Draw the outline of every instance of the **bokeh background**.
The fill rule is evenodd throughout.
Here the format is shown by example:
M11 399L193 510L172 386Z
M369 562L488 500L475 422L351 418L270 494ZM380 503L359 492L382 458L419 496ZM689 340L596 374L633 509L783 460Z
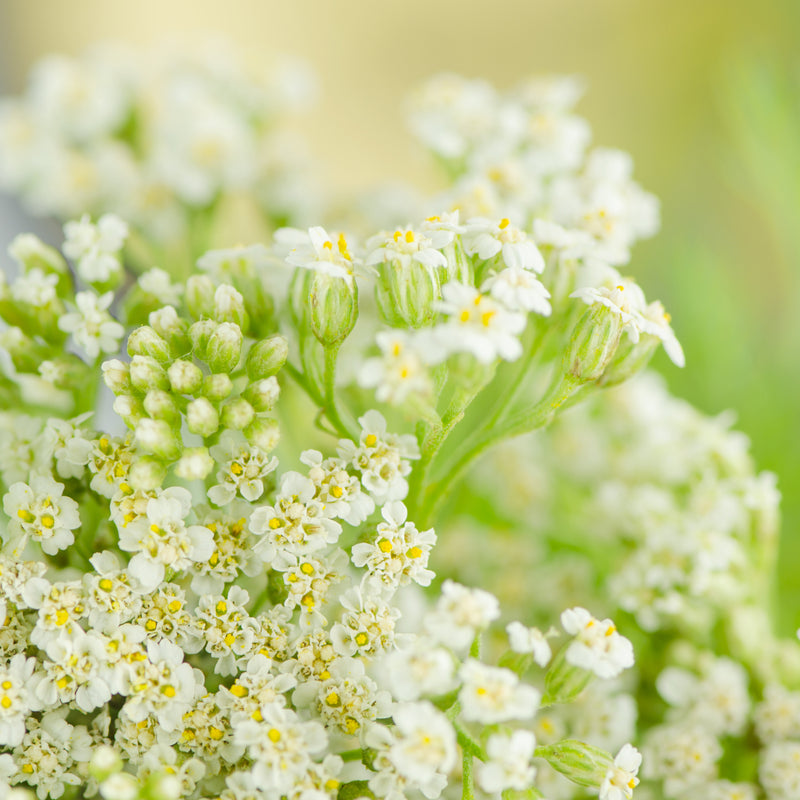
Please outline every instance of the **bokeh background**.
M596 143L628 150L635 158L637 179L662 200L663 226L660 236L637 247L630 269L650 296L663 299L688 356L685 371L657 360L674 391L712 414L733 408L740 428L751 437L758 466L778 473L784 520L780 573L782 626L788 633L800 624L800 41L799 0L565 0L412 0L378 3L361 0L298 0L276 3L259 0L146 0L123 4L101 0L37 3L26 0L1 0L0 5L0 92L17 92L24 86L26 73L38 58L50 52L77 53L91 43L117 39L140 45L210 34L227 36L253 65L268 67L285 55L305 60L319 76L319 101L297 127L310 140L323 180L340 191L355 191L379 181L400 177L431 187L432 168L405 132L402 99L429 74L445 70L486 78L505 87L530 74L557 72L584 75L589 89L579 108L594 127ZM0 206L0 243L5 246L14 231L33 227L7 197Z

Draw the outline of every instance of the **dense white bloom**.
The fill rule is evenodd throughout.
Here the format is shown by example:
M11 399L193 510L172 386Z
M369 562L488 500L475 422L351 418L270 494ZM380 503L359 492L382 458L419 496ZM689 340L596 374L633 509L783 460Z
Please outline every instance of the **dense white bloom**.
M764 689L763 699L754 709L754 719L756 731L762 742L768 743L776 741L800 738L800 692L789 690L779 684L768 684Z
M569 663L593 672L601 678L613 678L634 664L633 648L629 640L620 635L610 619L597 620L585 609L577 607L562 612L561 623L567 633L572 634L575 638L567 645L566 658Z
M475 659L469 658L464 663L459 672L459 676L463 683L459 695L463 718L480 722L487 725L516 719L524 720L532 718L539 706L542 694L534 687L521 683L515 673L508 669L486 666Z
M359 525L371 515L375 507L374 501L362 488L360 480L347 471L345 462L338 458L324 458L320 452L315 450L305 450L300 457L301 462L309 467L308 476L316 488L316 499L324 504L326 513L333 517L342 519L350 525Z
M759 766L759 778L769 800L788 800L800 796L800 743L792 741L772 742L762 751Z
M633 795L633 790L639 782L637 774L642 761L642 757L638 750L629 744L625 744L614 759L613 765L607 771L600 788L599 800L630 800Z
M85 283L106 283L120 272L122 267L119 257L119 253L123 246L128 235L128 225L114 214L104 214L94 225L91 221L89 215L85 215L78 221L67 222L64 226L65 241L63 247L64 255L76 262L78 275Z
M11 747L20 744L25 733L25 721L31 711L39 706L38 698L32 691L31 680L37 661L19 652L4 667L0 668L0 745Z
M343 609L341 620L331 628L331 640L336 651L342 655L374 656L390 649L394 646L396 621L400 616L400 611L374 595L360 588L353 588L341 597L339 601Z
M122 325L111 317L107 311L113 300L113 292L108 292L99 296L90 290L75 294L76 311L65 314L59 319L59 329L72 334L75 341L91 359L97 358L100 353L114 353L118 350L120 341L124 335L125 331Z
M387 655L384 662L386 674L384 684L398 700L405 702L417 700L423 696L440 696L453 689L455 685L454 677L455 667L453 656L446 650L418 636L412 646L393 651Z
M247 443L242 436L233 431L226 430L222 435L218 444L211 448L211 455L221 467L216 476L218 483L207 491L209 499L218 506L225 506L232 501L238 492L246 500L253 502L262 496L264 489L264 479L277 468L278 462L275 457L271 457L258 447Z
M510 734L491 734L485 748L490 761L479 764L476 773L477 783L485 792L496 795L508 789L522 791L531 788L537 770L531 763L533 752L536 742L534 734L525 730L517 730Z
M426 617L424 623L425 629L433 639L458 651L466 650L472 643L476 636L489 626L500 615L499 600L484 590L468 588L447 579L442 586L442 591L435 608Z

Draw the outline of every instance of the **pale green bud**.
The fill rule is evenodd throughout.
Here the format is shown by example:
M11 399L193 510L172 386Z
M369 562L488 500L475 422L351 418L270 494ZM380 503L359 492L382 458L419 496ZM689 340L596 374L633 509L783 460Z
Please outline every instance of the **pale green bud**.
M185 300L186 306L192 316L199 320L212 317L215 309L215 287L213 282L207 275L192 275L186 282Z
M280 389L277 379L273 376L250 384L242 395L252 406L256 412L263 412L271 410L275 405L279 397Z
M598 382L601 386L613 386L625 382L647 366L661 343L657 337L645 333L640 335L639 342L633 343L628 336L621 342L616 352Z
M106 780L109 776L122 770L123 766L123 761L115 749L107 745L99 745L94 751L89 766L89 771L93 778L100 782Z
M256 417L244 430L243 432L249 443L258 447L265 452L270 452L276 448L280 438L280 432L278 422L274 419L270 418Z
M146 418L146 413L143 404L137 397L129 395L120 395L115 398L113 405L114 411L125 423L129 427L134 428L141 420Z
M69 274L68 266L60 252L54 248L43 243L39 238L32 234L19 234L12 242L8 249L9 255L26 271L38 268L45 272L54 273L65 276Z
M597 303L587 309L577 323L571 335L570 341L564 354L562 368L564 373L586 383L600 378L613 357L619 344L623 325L620 315L602 304Z
M219 429L219 415L216 409L207 398L202 397L190 402L187 407L186 414L187 426L190 432L205 437L213 435Z
M148 391L144 399L144 409L151 418L165 420L169 422L175 421L180 419L180 412L172 396L169 392L159 389L153 389Z
M136 355L131 360L129 370L131 384L135 390L144 393L152 389L158 389L165 390L169 389L169 383L165 369L156 359L148 356Z
M170 461L177 459L181 453L181 444L175 432L168 422L160 419L143 418L137 424L135 430L135 440L144 451Z
M174 362L167 371L167 375L172 391L179 394L196 394L201 389L203 381L203 374L201 369L191 361L180 359Z
M183 792L183 787L181 781L177 776L170 774L152 775L149 782L147 797L153 800L179 800Z
M129 356L142 355L149 356L163 364L169 363L172 359L170 347L166 340L150 326L142 326L132 331L128 339L127 349Z
M226 322L235 323L243 330L247 330L248 317L242 295L232 286L228 284L223 284L217 288L214 297L214 317L218 323Z
M535 756L543 758L549 763L551 767L579 786L597 789L601 786L606 774L613 763L612 757L606 752L600 749L576 740L567 739L552 745L537 747L534 752Z
M175 472L177 476L185 480L201 480L208 476L214 468L215 462L209 453L208 449L203 447L185 449L183 454L175 466Z
M312 271L308 297L310 326L313 334L324 347L338 346L352 331L358 316L358 293L355 281Z
M217 403L222 401L228 397L233 392L233 384L231 379L226 373L220 373L208 376L204 379L202 389L202 394L211 401Z
M102 363L102 375L105 385L116 395L131 392L130 372L129 365L117 359L111 359Z
M545 692L543 698L543 704L564 703L573 699L585 689L592 677L592 672L570 664L565 657L566 647L562 647L551 663L545 676Z
M440 294L439 279L428 269L417 262L412 262L406 269L393 262L381 264L379 280L376 286L376 299L383 318L393 327L405 327L418 328L432 323L437 313L434 305Z
M244 428L253 420L255 413L252 405L248 401L241 397L232 401L222 408L221 421L224 427L240 430Z
M200 360L205 361L207 357L207 350L209 339L218 326L213 320L205 319L192 324L189 330L189 337L195 356Z
M138 800L141 796L139 790L139 780L129 773L119 772L110 776L99 785L99 791L103 800Z
M251 381L267 378L276 374L284 365L288 357L289 350L288 341L285 337L277 334L257 342L250 348L246 360L246 370Z
M174 350L183 351L188 347L188 322L180 317L172 306L165 306L150 313L148 319L150 326L170 344Z
M225 322L219 325L209 338L207 347L206 360L212 372L219 373L229 373L235 369L241 357L243 341L243 335L239 326L233 323Z

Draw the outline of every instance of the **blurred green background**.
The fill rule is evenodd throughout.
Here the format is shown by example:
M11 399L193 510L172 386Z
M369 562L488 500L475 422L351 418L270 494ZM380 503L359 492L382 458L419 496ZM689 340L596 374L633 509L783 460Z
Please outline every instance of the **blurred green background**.
M588 92L579 109L592 123L597 143L631 151L639 182L662 199L663 233L636 249L630 269L651 296L663 299L687 354L687 368L680 372L663 359L657 362L675 391L711 414L731 407L738 413L738 426L751 437L758 466L778 472L784 520L780 570L783 627L788 633L800 624L800 395L800 2L796 0L515 0L367 2L360 0L295 0L278 4L261 0L140 0L136 5L90 0L56 3L4 0L0 6L0 79L6 92L21 89L32 62L48 52L76 53L92 42L119 39L140 44L212 33L229 37L253 64L269 66L279 55L304 58L320 76L319 104L299 126L310 140L325 181L339 190L355 190L379 180L403 176L425 186L431 183L430 165L405 134L402 106L407 91L433 72L451 70L507 86L529 74L556 72L579 74L587 78Z

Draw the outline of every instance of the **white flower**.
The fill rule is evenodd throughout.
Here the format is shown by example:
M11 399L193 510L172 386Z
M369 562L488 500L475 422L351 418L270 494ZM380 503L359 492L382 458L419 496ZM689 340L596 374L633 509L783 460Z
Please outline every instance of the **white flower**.
M448 651L421 637L415 637L413 644L406 648L396 650L388 654L385 660L385 684L396 699L405 702L414 701L425 695L433 697L444 694L454 688L454 674L455 666L453 658Z
M537 664L542 667L546 666L550 660L552 652L547 639L547 634L543 634L538 628L528 628L517 621L508 624L506 628L511 649L518 653L530 653Z
M410 228L395 230L392 234L382 233L371 238L367 243L368 254L365 262L368 266L383 263L391 264L392 268L407 271L413 262L417 262L432 274L437 268L447 267L447 257L440 251L454 240L455 233L443 228L434 229L428 228L424 233Z
M341 519L353 526L360 525L371 515L375 507L374 501L362 488L359 478L348 473L344 460L337 458L324 458L320 452L315 450L307 450L302 452L299 460L309 467L308 476L316 488L316 499L324 504L326 513L332 517Z
M613 764L607 771L600 788L599 800L630 800L633 795L633 790L639 782L637 774L642 761L642 757L638 750L629 744L625 744L615 758Z
M62 315L58 324L60 329L68 333L72 333L75 341L91 359L97 358L100 353L115 353L119 348L119 343L125 333L123 326L111 317L107 310L113 300L113 291L99 296L92 291L83 291L75 294L75 301L78 311Z
M432 529L419 532L413 522L406 522L407 511L403 503L397 501L383 506L381 512L385 521L377 525L377 537L373 543L362 543L354 545L351 552L354 565L358 567L367 567L370 577L387 586L395 588L406 585L412 581L422 586L429 586L434 574L427 566L431 549L436 542L436 535Z
M72 531L80 525L78 505L72 498L63 496L64 485L53 480L51 476L35 475L30 478L30 484L20 482L12 484L3 498L3 509L9 517L8 530L16 538L15 547L21 551L28 538L40 543L44 552L50 556L66 548L74 542L74 535Z
M449 282L442 287L442 300L437 303L437 309L449 317L446 323L435 325L430 334L441 349L444 356L459 352L471 353L479 362L488 364L496 359L515 360L523 353L519 337L525 326L526 320L524 314L509 310L488 296L480 294L477 289L457 282Z
M308 233L292 228L282 228L275 232L274 239L280 246L291 248L284 260L291 265L323 273L332 277L342 278L351 283L354 279L354 259L350 252L348 243L344 234L339 234L336 245L324 228L317 226L308 229Z
M532 718L539 706L542 694L532 686L521 684L516 674L509 669L487 666L472 658L467 658L459 672L459 676L463 683L459 695L463 719L480 722L487 725L516 719L523 720Z
M396 621L400 616L400 611L379 598L355 587L342 596L339 601L344 610L340 622L331 627L331 641L337 653L348 656L374 656L390 649L394 646Z
M91 222L89 215L85 215L78 221L67 222L64 226L65 241L62 249L66 256L76 262L78 275L85 283L106 283L123 269L119 257L119 252L122 248L128 235L128 225L114 214L105 214L98 221L96 225Z
M717 763L723 752L718 739L712 734L695 725L672 725L653 728L647 734L644 761L645 769L644 778L664 780L664 792L667 797L676 798L681 797L692 788L715 779L717 772Z
M520 268L507 268L486 280L481 287L481 293L489 292L493 298L512 311L532 311L548 317L551 313L552 309L548 299L550 294L541 282L528 270Z
M487 741L486 750L489 760L478 765L476 772L476 780L481 789L487 793L496 795L508 789L522 791L531 788L536 774L536 768L530 764L536 742L534 734L525 730L517 730L510 734L492 734Z
M800 796L800 743L791 741L770 743L761 753L759 768L759 779L768 796L769 800L792 800Z
M629 640L621 636L610 619L597 620L585 609L576 607L565 611L561 614L561 623L567 633L574 635L574 640L567 645L566 659L569 663L595 673L599 678L614 678L625 669L633 666L634 660L633 649Z
M480 589L470 589L448 579L444 583L435 609L426 616L424 623L425 630L437 641L457 651L467 650L477 635L488 627L500 614L499 603L496 597Z
M772 683L765 687L762 701L754 708L754 719L756 731L762 742L767 743L774 741L800 738L800 692L789 690L779 684Z
M216 475L218 484L208 490L208 498L218 506L225 506L232 501L238 492L246 500L253 502L263 495L264 487L264 478L277 468L278 462L275 457L270 457L257 446L248 444L242 435L235 431L227 430L221 435L219 444L211 448L210 453L221 468Z
M13 748L21 743L26 729L25 722L31 711L39 706L30 682L36 666L36 659L26 658L24 654L20 653L10 659L6 665L0 668L0 745Z
M588 305L600 304L619 316L622 322L623 330L627 331L632 342L638 342L640 334L643 330L643 319L642 315L647 305L642 291L636 284L628 280L620 279L613 287L603 286L598 288L592 287L579 288L569 296L580 299Z
M483 218L475 218L467 220L467 229L463 235L464 249L470 255L476 255L482 260L489 260L499 255L507 268L532 270L537 273L541 273L545 267L544 259L533 241L528 238L526 233L510 223L509 218L504 218L497 222Z
M172 282L169 273L159 268L153 267L140 275L137 282L142 291L158 299L159 303L163 306L173 307L179 305L183 294L184 288L182 284Z

